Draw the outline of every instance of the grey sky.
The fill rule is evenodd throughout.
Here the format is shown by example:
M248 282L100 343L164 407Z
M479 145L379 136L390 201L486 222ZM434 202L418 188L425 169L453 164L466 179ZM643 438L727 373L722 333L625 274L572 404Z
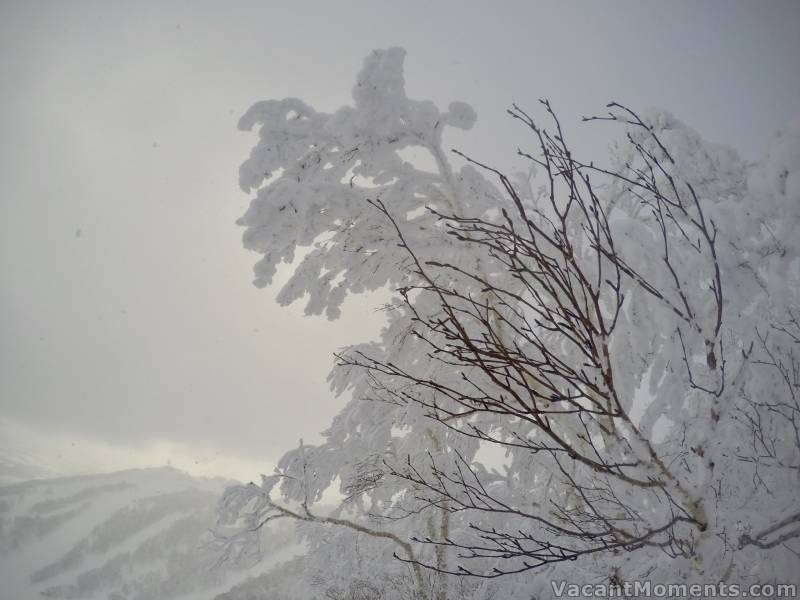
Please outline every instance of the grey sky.
M538 97L549 96L568 124L616 99L636 108L664 106L710 139L734 146L749 160L759 157L771 133L800 112L800 3L794 2L312 2L4 2L0 7L0 164L3 188L0 204L0 418L16 426L14 443L53 452L42 440L79 441L73 457L106 468L172 459L171 453L200 458L199 472L228 472L231 462L267 465L302 436L312 440L341 405L329 395L325 379L336 347L374 337L381 322L368 297L349 302L339 322L303 317L301 306L282 308L273 303L274 289L257 290L250 285L253 256L241 249L239 229L233 224L249 201L237 188L237 169L255 139L236 130L237 118L256 100L297 96L323 111L345 104L363 57L373 48L397 45L407 48L406 79L409 96L432 99L443 107L454 98L472 103L480 117L475 129L450 141L477 157L501 164L522 138L502 110L512 101L533 107ZM606 130L570 125L570 133L586 151L602 151ZM109 457L90 455L102 445Z

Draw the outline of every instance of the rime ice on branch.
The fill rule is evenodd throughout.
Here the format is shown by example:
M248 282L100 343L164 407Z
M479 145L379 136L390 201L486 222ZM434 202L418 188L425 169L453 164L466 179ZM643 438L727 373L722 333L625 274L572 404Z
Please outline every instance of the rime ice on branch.
M240 186L257 194L240 223L246 227L245 245L263 255L256 267L256 285L269 285L280 261L292 262L299 247L312 247L278 296L283 304L308 296L306 312L335 318L345 295L388 286L398 293L386 308L389 320L380 343L355 346L344 351L331 378L334 391L351 390L353 397L335 419L322 445L288 452L261 485L235 489L226 497L227 523L245 515L252 529L293 509L311 545L309 560L321 573L334 557L351 556L346 572L408 576L408 595L444 599L467 574L503 579L498 589L477 582L458 596L480 598L500 589L506 598L521 597L559 573L585 579L723 580L747 583L792 579L800 535L800 431L797 225L800 217L800 128L794 125L775 139L764 162L747 166L733 151L703 141L698 134L664 111L641 115L613 102L607 115L586 121L610 121L626 135L608 162L575 156L549 103L544 103L546 127L517 106L509 114L531 133L531 146L518 152L532 167L525 176L510 176L463 155L457 157L441 148L444 126L470 128L476 116L466 104L454 103L443 113L430 102L405 97L400 49L373 52L366 60L353 92L354 104L324 115L295 99L257 103L242 119L241 128L259 127L260 140L241 169ZM334 482L348 499L327 523L310 509ZM426 172L403 158L410 148L430 153L437 170ZM488 464L480 452L490 446L505 450L505 464ZM344 550L359 542L370 549L353 557ZM231 539L246 546L248 528Z

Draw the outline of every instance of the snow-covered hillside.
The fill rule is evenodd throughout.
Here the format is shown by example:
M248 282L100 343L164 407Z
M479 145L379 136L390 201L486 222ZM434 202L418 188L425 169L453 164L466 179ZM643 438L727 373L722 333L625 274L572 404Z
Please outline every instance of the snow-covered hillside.
M0 487L0 600L31 600L45 598L72 600L210 600L302 552L303 548L295 542L291 526L265 533L263 560L248 568L238 565L218 565L218 550L210 543L216 503L230 480L196 478L171 468L126 471L109 474L29 481Z
M4 486L33 479L52 478L59 475L58 471L40 460L35 456L20 452L11 452L4 449L0 448L0 486Z

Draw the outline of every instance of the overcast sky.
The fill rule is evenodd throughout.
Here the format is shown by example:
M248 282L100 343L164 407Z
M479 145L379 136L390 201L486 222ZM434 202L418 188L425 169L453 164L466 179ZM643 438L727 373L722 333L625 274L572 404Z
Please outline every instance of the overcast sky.
M407 91L414 99L430 98L443 107L455 99L471 102L480 116L474 130L449 141L476 156L500 164L516 150L516 130L503 111L511 101L532 107L538 97L549 96L569 124L617 99L635 108L663 106L712 140L733 146L748 159L758 159L772 133L800 111L800 2L704 2L296 2L8 2L0 3L0 277L0 449L43 457L60 473L172 463L198 473L254 477L301 437L313 441L343 402L330 396L325 379L337 347L376 337L383 318L372 310L376 298L350 300L338 322L302 315L302 306L282 308L273 303L276 289L258 290L250 284L254 256L241 249L241 231L234 223L249 201L237 186L237 169L256 139L236 129L237 118L256 100L298 96L319 110L330 111L347 102L363 57L373 48L405 46ZM602 136L576 125L569 128L587 152L603 151Z

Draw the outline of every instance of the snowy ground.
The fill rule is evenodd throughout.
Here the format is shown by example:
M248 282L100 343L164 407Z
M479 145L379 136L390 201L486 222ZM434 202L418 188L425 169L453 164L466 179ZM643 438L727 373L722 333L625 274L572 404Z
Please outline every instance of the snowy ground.
M218 551L208 543L217 499L230 481L192 477L176 469L162 468L124 471L110 474L37 480L0 486L0 600L32 600L44 597L81 600L209 600L266 572L277 564L303 553L303 547L295 541L290 527L265 535L264 560L249 568L232 565L217 566ZM25 461L8 459L15 471L5 473L6 482L24 471Z

